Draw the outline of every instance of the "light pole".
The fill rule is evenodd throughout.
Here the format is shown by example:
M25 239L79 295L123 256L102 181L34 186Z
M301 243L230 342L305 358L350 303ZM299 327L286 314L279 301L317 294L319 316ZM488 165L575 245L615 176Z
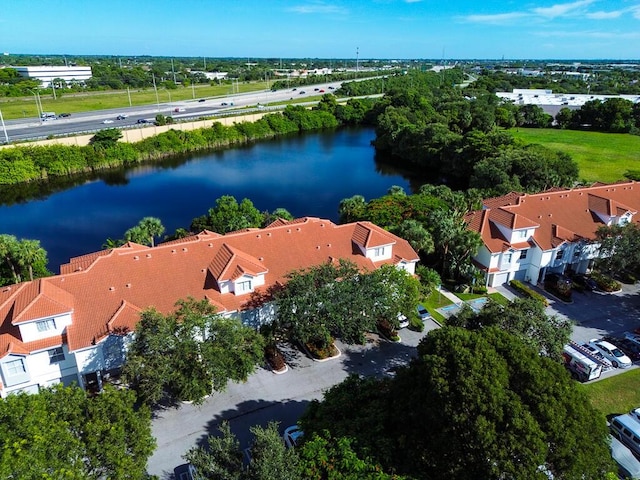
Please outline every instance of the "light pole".
M152 76L154 89L157 102L157 109L158 113L160 111L159 102L159 98L156 84L155 79L155 75L152 71Z
M0 122L2 126L4 133L5 139L5 143L9 144L9 139L4 121L1 110L0 111Z
M42 114L43 112L38 92L30 89L28 90L31 91L34 96L34 97L36 104L37 111L38 117L40 122L42 122Z

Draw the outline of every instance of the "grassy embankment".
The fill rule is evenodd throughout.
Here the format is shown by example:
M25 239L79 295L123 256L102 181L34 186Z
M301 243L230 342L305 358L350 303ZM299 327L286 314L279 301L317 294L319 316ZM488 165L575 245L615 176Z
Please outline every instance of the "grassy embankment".
M51 90L41 90L40 97L43 111L74 113L105 109L129 107L129 95L133 106L152 105L157 102L162 103L190 100L197 98L219 97L232 94L232 86L227 84L220 85L201 85L193 87L179 87L174 90L158 88L158 99L153 88L137 90L131 89L129 93L125 90L78 93L67 93L58 91L55 100ZM35 96L26 97L8 97L0 98L0 106L5 120L38 116ZM265 90L268 86L263 82L239 83L240 93Z
M627 413L632 409L640 406L640 369L636 369L620 374L607 379L581 386L586 392L591 401L592 405L605 415Z
M581 181L590 182L600 181L607 183L624 180L623 174L629 170L640 170L640 136L625 134L618 134L552 129L519 129L508 130L516 138L521 139L527 143L537 143L552 149L568 153L579 165Z

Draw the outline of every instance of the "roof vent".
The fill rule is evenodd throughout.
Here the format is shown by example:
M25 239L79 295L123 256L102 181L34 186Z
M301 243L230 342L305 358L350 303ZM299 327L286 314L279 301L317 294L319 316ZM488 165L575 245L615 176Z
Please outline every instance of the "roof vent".
M171 251L172 254L175 254L176 252L175 248L174 250L173 248Z
M257 233L256 238L261 238L261 236L262 235L258 234Z
M319 244L317 247L316 245L316 249L319 250L320 248Z
M125 286L127 287L125 288L131 288L131 283L127 283Z
M208 247L213 247L213 245L214 244L210 243L209 242Z
M271 237L272 234L270 233L272 232L268 232L267 235L269 237Z
M260 261L264 261L264 258L262 257L258 257L259 262Z
M322 223L321 222L320 227L324 227L325 225L326 224Z
M201 273L205 273L206 271L207 270L203 268L202 270L201 268Z
M331 244L329 243L328 242L327 247L331 247Z
M139 255L138 257L137 255L133 257L134 260L138 260L139 259Z
M149 253L147 253L146 256L146 258L151 258L151 254Z
M185 247L183 247L182 251L185 252L187 252L189 250Z
M109 291L115 291L115 287L111 286L110 288L109 286Z
M296 230L296 231L300 232L298 231L301 231L301 228L299 227L297 227Z
M291 229L287 229L287 233L291 233Z

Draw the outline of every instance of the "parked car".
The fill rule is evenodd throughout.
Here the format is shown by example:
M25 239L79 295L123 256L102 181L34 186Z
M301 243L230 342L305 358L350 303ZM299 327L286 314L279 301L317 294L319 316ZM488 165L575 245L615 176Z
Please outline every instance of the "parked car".
M283 437L285 444L288 448L292 448L296 446L300 441L304 434L298 425L293 425L286 428L284 432Z
M570 279L564 275L557 273L550 273L545 276L544 281L544 286L545 290L547 290L566 298L571 296L571 289L572 283Z
M194 480L196 477L196 472L195 467L189 463L186 463L174 468L174 478L177 480Z
M589 291L593 291L597 289L597 282L591 278L583 274L577 274L572 277L573 283L579 287L585 290Z
M405 328L409 326L409 321L407 317L403 314L402 313L398 313L397 317L398 321L398 324L399 328Z
M619 368L629 368L632 364L631 359L627 356L615 345L605 340L591 339L589 344L602 354L605 358L609 360L614 367Z
M621 338L608 336L604 336L603 340L615 345L626 355L630 358L632 362L640 361L640 345L630 339L626 338Z
M423 322L431 318L431 315L423 305L419 304L417 307L417 310L418 314Z

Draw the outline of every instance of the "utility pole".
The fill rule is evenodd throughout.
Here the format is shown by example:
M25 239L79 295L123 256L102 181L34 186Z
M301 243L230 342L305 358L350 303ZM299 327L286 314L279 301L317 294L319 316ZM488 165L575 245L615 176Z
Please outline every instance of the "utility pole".
M5 139L5 143L9 144L9 139L4 121L1 110L0 111L0 122L2 126L4 133Z
M155 79L155 75L152 71L153 84L156 98L157 102L157 106L158 110L157 110L159 113L160 109L159 102L159 98L156 84Z
M177 84L175 71L174 68L174 62L172 58L171 60L171 64L172 68L173 78L174 84Z
M356 74L358 73L359 69L359 47L357 47L356 52Z

